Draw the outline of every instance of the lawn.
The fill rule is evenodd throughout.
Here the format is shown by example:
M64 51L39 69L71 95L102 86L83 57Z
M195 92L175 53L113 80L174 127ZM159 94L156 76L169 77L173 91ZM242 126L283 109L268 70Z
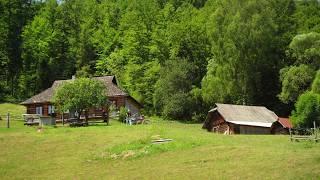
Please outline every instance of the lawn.
M209 133L201 129L201 124L185 124L171 121L167 121L154 117L151 124L146 125L128 126L111 119L111 126L99 125L79 128L61 127L46 127L39 133L36 127L25 127L21 121L13 120L10 129L5 128L5 120L0 121L0 179L6 179L126 179L263 179L320 179L320 143L308 142L290 142L288 136L276 136L234 135L228 136ZM8 111L8 107L17 115L24 113L24 109L18 106L3 103L0 107L0 113ZM150 144L151 140L159 137L173 139L173 141L165 144Z

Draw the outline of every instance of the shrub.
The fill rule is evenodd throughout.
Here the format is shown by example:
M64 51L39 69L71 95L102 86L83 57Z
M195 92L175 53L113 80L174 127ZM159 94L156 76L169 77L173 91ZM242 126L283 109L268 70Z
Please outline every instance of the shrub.
M120 122L124 122L127 116L128 109L124 107L120 107L119 116L119 120Z
M299 97L298 100L295 105L295 111L293 111L291 118L294 125L298 127L313 127L313 121L317 121L316 122L319 126L320 120L320 95L312 92L306 92Z
M166 118L171 119L190 120L193 111L192 107L192 99L190 91L192 90L192 83L194 80L194 65L190 62L184 59L169 60L162 68L160 73L160 77L155 86L155 92L153 96L154 102L155 111L158 115L162 115Z
M171 98L166 100L163 109L162 115L166 118L171 119L169 118L176 119L181 119L179 120L186 119L190 119L192 114L192 109L190 108L192 103L191 100L190 95L186 93L177 93L171 95Z
M115 104L111 103L111 105L109 107L109 116L112 117L116 116L117 112L117 108L116 108Z

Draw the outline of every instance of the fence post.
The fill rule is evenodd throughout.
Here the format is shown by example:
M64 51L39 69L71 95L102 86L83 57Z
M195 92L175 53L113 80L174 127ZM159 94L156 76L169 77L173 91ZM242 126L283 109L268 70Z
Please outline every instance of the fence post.
M314 135L316 134L316 126L315 121L313 121L313 125Z
M7 128L10 128L10 113L8 111L7 116Z
M64 112L62 112L62 124L64 127Z
M315 121L313 121L314 131L315 138L315 142L317 142L317 132L316 125Z

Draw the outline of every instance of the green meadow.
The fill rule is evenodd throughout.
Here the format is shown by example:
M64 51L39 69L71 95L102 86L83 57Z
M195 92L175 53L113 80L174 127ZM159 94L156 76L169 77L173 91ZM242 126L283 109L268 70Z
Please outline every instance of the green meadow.
M45 127L41 131L36 127L26 127L20 119L12 119L10 129L6 129L6 119L0 120L0 179L320 179L320 143L308 142L290 142L289 136L261 135L224 135L209 133L201 129L202 124L186 124L174 121L167 121L157 117L150 117L151 123L146 125L128 126L112 119L111 124L107 126L100 124L85 127L71 128L67 126ZM0 114L1 118L8 110L15 117L20 117L25 110L21 106L9 104L0 104ZM161 144L151 144L152 140L159 138L169 138L174 141Z

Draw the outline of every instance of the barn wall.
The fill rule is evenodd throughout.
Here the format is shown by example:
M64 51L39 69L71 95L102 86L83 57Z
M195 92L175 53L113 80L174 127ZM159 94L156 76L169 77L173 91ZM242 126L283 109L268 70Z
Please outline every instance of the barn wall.
M205 125L207 130L210 131L225 134L233 134L233 132L231 128L230 129L230 124L226 122L222 116L216 111L215 112L211 112L208 114L207 121L208 121Z
M42 109L42 114L43 116L47 116L49 115L48 112L48 106L52 104L48 103L37 103L35 104L30 104L26 105L27 111L26 113L29 114L36 114L36 107L40 107L41 105Z
M124 107L125 105L125 96L111 96L113 97L108 97L109 101L111 101L111 103L113 103L116 107L118 110L120 107Z
M231 128L230 129L230 125L226 122L219 124L213 127L213 132L215 132L223 134L234 134Z
M28 104L30 105L26 105L27 111L26 113L29 114L35 114L36 112L36 108L35 104Z
M229 123L230 130L230 134L240 134L240 125Z
M282 135L286 135L290 134L288 129L281 127L277 129L276 128L273 134Z
M271 134L270 132L270 128L266 127L264 127L250 126L240 125L240 134Z
M127 97L125 103L125 107L129 109L132 114L140 114L140 107L136 102L131 99L132 98Z
M48 104L43 104L42 106L43 110L41 111L43 111L43 115L46 116L48 116Z
M283 127L279 122L275 122L275 124L274 122L271 128L271 134L281 134L285 135L289 134L289 129Z

